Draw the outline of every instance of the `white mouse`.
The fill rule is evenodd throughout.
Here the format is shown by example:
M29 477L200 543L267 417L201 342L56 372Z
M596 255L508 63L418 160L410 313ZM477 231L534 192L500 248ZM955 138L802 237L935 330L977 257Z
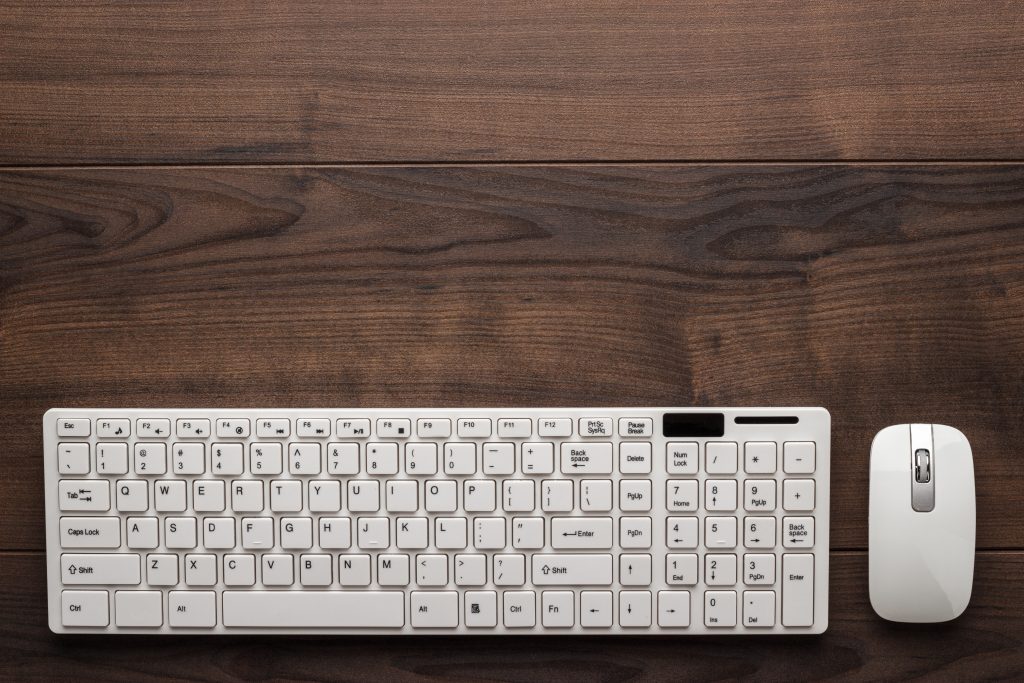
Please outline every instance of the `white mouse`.
M870 462L869 535L869 580L871 605L878 615L890 621L917 623L945 622L958 617L966 608L972 592L975 545L976 519L974 472L971 448L965 436L954 428L935 423L889 426L877 434L872 442Z

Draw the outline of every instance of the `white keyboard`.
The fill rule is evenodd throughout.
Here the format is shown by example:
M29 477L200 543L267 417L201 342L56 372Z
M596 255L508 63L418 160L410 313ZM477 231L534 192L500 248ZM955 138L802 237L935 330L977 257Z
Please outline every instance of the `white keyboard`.
M50 628L56 633L494 633L743 634L822 633L827 625L828 591L830 416L823 408L469 409L307 409L52 409L43 419Z

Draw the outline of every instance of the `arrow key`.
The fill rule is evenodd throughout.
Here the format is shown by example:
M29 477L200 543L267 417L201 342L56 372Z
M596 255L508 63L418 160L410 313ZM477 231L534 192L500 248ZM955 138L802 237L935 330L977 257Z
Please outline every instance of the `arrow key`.
M645 554L624 554L620 556L620 582L622 585L635 586L648 586L651 584L652 564L652 559L651 555Z
M609 591L580 591L580 625L585 628L604 628L611 627L613 623L613 594Z
M619 622L621 627L651 627L651 593L647 591L620 591Z
M658 626L668 628L684 628L690 626L690 593L686 591L658 591Z

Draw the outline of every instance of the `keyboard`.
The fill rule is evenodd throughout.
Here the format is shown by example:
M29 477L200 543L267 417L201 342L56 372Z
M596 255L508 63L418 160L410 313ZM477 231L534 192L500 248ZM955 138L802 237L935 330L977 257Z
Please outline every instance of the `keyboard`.
M823 408L646 408L448 409L52 409L43 418L49 623L55 633L298 633L379 634L818 634L826 629L828 608L830 416Z

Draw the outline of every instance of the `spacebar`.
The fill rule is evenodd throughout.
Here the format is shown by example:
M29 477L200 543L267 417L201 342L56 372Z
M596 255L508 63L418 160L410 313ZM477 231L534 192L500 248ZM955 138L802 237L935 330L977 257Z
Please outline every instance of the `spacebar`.
M226 627L290 628L401 628L405 622L404 593L395 591L223 591L223 622Z

